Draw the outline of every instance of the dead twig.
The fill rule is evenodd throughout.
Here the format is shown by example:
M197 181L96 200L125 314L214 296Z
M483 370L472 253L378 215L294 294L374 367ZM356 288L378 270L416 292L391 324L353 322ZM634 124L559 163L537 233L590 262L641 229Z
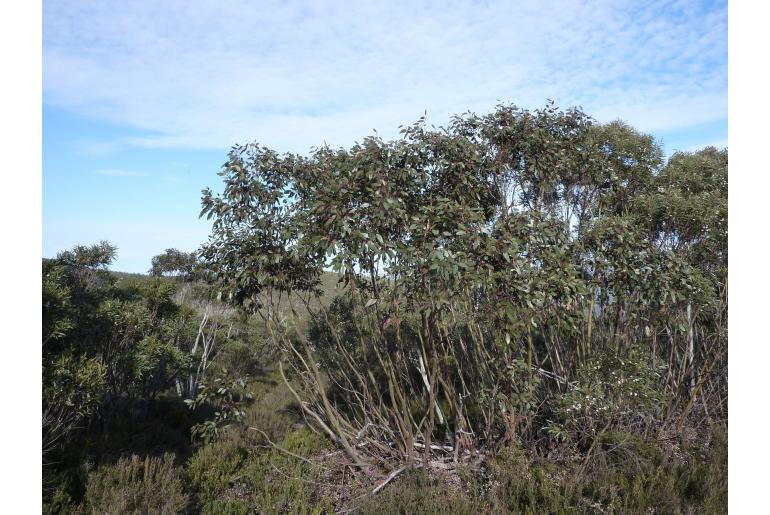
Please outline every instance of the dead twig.
M390 474L385 480L372 490L371 494L374 495L376 494L390 482L407 469L410 467L406 465L397 469ZM423 465L419 464L415 464L413 468L419 468Z
M313 465L313 462L306 458L291 452L284 448L278 445L271 441L267 434L263 431L255 427L251 427L248 429L254 430L262 434L269 444L274 448L288 455L301 460L309 464Z

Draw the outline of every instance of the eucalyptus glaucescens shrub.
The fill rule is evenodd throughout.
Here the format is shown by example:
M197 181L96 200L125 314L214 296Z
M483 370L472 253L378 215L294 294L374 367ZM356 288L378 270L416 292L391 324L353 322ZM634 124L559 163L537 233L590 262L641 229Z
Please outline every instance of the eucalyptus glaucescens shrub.
M726 151L707 149L695 154L675 154L666 165L656 141L619 122L599 125L579 109L559 110L550 104L533 112L502 104L485 117L468 114L453 118L447 128L429 128L423 120L402 129L402 138L392 142L371 136L347 149L318 148L306 156L278 153L257 144L234 145L222 170L223 193L204 190L202 215L213 221L211 236L200 255L222 298L265 317L271 343L285 352L282 371L309 423L338 443L357 466L403 460L426 464L463 459L512 439L534 444L555 435L587 441L608 430L659 427L699 412L721 421L725 417L726 381ZM323 271L336 271L344 290L328 309L313 302ZM655 391L639 399L611 381L613 369L630 383ZM307 333L289 321L301 306L313 320ZM597 400L586 404L576 400L586 395Z

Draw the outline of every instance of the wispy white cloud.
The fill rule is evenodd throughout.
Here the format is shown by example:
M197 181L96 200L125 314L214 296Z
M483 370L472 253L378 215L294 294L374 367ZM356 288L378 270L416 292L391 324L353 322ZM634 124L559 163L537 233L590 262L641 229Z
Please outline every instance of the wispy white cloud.
M73 149L78 153L85 156L97 157L112 154L121 146L121 143L117 141L99 141L87 139L80 139L73 141Z
M623 118L645 131L668 131L726 119L727 3L658 0L653 2L548 0L539 2L395 2L371 3L251 1L141 2L47 0L44 4L44 103L142 131L142 135L121 143L153 147L225 148L236 142L255 139L279 150L306 151L312 146L350 144L377 129L384 137L396 136L398 125L413 121L427 109L430 121L443 124L451 114L464 110L487 111L499 100L535 108L551 97L561 106L580 105L600 120Z
M99 175L115 177L143 177L147 175L143 172L140 172L128 170L118 169L98 169L95 173Z

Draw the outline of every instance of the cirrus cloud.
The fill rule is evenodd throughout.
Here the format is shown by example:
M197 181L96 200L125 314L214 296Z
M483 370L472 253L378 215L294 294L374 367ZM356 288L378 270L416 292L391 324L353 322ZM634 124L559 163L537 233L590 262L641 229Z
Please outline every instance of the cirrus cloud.
M307 151L312 145L347 145L377 129L384 137L396 136L398 125L411 122L427 110L431 122L444 123L452 113L468 110L487 111L499 101L511 101L526 107L538 107L551 97L561 106L580 105L602 122L619 117L648 132L668 131L726 119L727 2L661 1L652 2L548 0L540 2L389 2L385 3L200 1L139 2L47 0L44 4L44 104L137 130L140 135L120 140L119 145L185 148L225 148L234 143L253 139L282 151Z

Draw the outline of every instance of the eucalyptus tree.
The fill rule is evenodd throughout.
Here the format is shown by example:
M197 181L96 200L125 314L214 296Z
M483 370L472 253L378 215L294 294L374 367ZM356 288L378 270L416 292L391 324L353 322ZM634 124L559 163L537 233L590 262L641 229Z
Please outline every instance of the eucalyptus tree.
M197 266L197 257L194 252L188 253L180 251L174 248L170 248L165 250L162 254L157 255L152 258L151 264L150 274L156 276L168 276L186 279L192 278Z
M357 465L403 459L429 461L448 449L457 461L464 451L495 445L503 435L533 442L546 424L552 399L571 393L586 370L613 361L602 358L608 351L621 358L631 352L648 367L666 366L658 385L667 394L671 415L695 395L681 388L685 374L702 385L706 374L697 375L673 332L690 315L685 331L693 339L691 308L719 302L706 274L726 253L720 215L711 213L700 226L691 209L699 198L687 178L700 172L710 178L703 195L725 196L726 154L675 155L666 166L655 140L620 122L598 124L579 109L559 110L551 104L532 112L504 104L488 115L457 115L446 128L428 128L423 120L402 128L402 138L392 142L371 136L347 149L318 148L307 156L280 154L254 143L234 146L222 170L224 193L203 192L201 215L213 219L212 234L200 254L223 298L264 316L302 388L293 390L310 421L339 443ZM327 309L310 310L314 319L309 336L285 321L297 301L309 305L324 270L334 270L345 285L345 297ZM612 406L638 414L614 420L662 420L658 403L637 403L625 389L625 401ZM690 197L679 207L660 208L660 195L678 197L684 190ZM672 334L663 343L657 338L664 330ZM711 336L701 332L703 346Z

